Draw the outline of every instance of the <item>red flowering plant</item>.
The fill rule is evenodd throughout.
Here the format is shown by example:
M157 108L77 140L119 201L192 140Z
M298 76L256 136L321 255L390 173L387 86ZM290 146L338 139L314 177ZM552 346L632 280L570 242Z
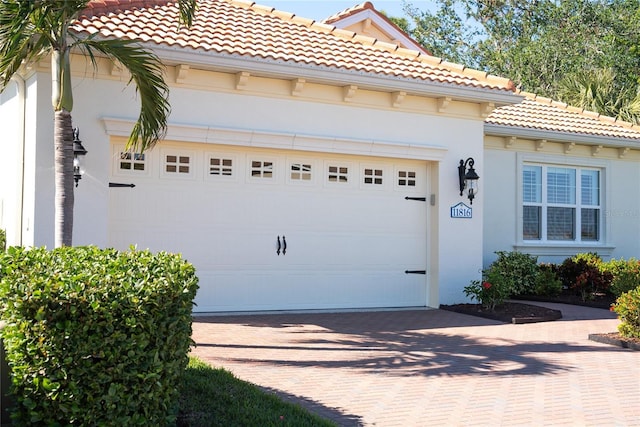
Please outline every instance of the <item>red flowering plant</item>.
M511 294L511 290L508 281L503 278L498 272L491 268L488 270L483 271L483 280L475 280L470 282L472 283L463 289L465 295L473 300L477 300L481 304L484 309L494 311L496 307L502 304Z

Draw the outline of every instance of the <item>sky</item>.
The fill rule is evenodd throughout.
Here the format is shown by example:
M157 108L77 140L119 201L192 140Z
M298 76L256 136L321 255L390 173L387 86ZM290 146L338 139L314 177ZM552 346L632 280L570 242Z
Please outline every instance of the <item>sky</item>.
M256 3L293 13L299 16L316 20L322 20L336 13L364 2L364 0L281 0L255 0ZM385 11L389 16L400 17L404 16L402 0L370 0L376 9L380 11ZM433 4L433 0L410 0L409 2L415 7L422 10L426 10Z

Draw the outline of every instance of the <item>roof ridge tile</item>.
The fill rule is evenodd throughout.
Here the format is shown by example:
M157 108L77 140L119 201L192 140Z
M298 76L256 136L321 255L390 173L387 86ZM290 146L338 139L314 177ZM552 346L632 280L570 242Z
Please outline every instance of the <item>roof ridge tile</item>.
M318 21L314 21L314 22L310 27L311 29L323 32L328 34L332 33L335 29L336 28L335 26Z
M582 114L584 111L584 109L582 108L570 105L569 104L566 108L567 111L579 114Z
M254 10L264 12L268 14L272 13L275 9L274 7L264 5L260 4L254 2L252 6L250 7Z
M511 90L515 90L515 84L511 79L494 75L490 74L487 74L486 79L487 82L495 84L500 86L504 86L510 89Z
M600 114L596 112L587 110L583 110L582 114L589 117L597 119L600 117Z
M291 22L293 22L297 24L300 24L308 28L309 28L314 24L315 20L309 18L305 18L297 15L295 15L291 18Z
M277 17L284 20L292 20L292 18L296 15L293 13L284 11L276 9L274 9L271 13Z
M346 30L339 28L335 27L332 33L332 34L339 37L343 37L348 40L353 40L355 36L356 38L356 33L352 31Z
M407 58L416 58L421 55L421 52L416 50L406 48L402 47L398 47L398 48L395 52Z
M433 66L438 66L442 63L442 59L438 57L430 55L426 55L421 53L420 54L417 59L424 63L429 64Z
M537 102L545 104L551 105L553 101L551 98L545 97L544 97L537 95L535 99Z
M338 12L326 18L322 22L330 23L344 18L360 11L368 9L375 9L370 1L366 1L361 3Z
M638 125L631 122L620 120L618 120L614 118L615 123L626 128L630 129L634 129L638 127Z
M376 39L374 43L375 46L378 47L382 48L391 52L396 52L398 49L398 45L390 42L381 41Z
M355 34L353 38L356 41L360 42L365 45L371 46L375 44L377 40L376 38L357 33L353 33Z
M233 5L239 6L245 9L247 9L251 8L256 4L254 1L244 0L226 0Z
M466 68L464 65L450 62L448 61L444 61L444 60L440 62L440 66L441 65L449 69L455 70L459 72L463 72Z

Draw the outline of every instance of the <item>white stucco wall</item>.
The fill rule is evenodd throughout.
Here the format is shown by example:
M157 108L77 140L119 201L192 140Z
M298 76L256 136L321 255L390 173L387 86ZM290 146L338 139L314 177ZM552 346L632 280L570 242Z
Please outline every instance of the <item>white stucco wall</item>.
M356 102L318 102L299 97L253 93L231 90L198 90L172 86L171 91L171 107L170 124L227 128L384 142L443 147L447 150L442 161L431 164L430 194L425 194L428 204L433 193L436 205L430 207L429 259L425 261L430 283L430 305L453 303L465 300L461 289L472 280L478 278L482 267L483 201L488 183L483 148L483 123L480 116L470 117L467 110L474 107L463 106L463 113L441 114L360 105ZM134 88L125 86L125 81L76 77L74 81L74 96L73 125L80 127L80 138L88 152L84 159L85 173L75 192L74 244L106 246L108 241L108 184L111 165L110 137L105 130L103 118L118 118L133 121L138 117L139 107ZM40 72L31 84L34 91L28 102L27 132L25 181L34 194L24 203L29 225L24 237L26 244L53 246L54 189L53 182L53 115L50 104L50 75ZM473 219L450 218L449 208L461 201L468 204L467 198L459 195L457 169L459 160L474 157L480 180L480 195L473 202ZM330 149L334 152L340 151L337 146Z
M512 251L516 249L536 255L541 262L561 262L566 258L580 252L598 252L604 259L640 257L640 202L637 183L640 179L640 164L634 152L621 159L617 149L603 149L594 157L590 146L578 146L569 153L564 153L561 144L546 143L545 149L538 151L532 148L533 142L522 142L510 149L502 149L497 147L500 141L487 137L488 147L485 151L485 183L487 187L484 193L485 201L483 266L488 267L496 258L495 251ZM529 159L537 162L601 168L603 173L602 186L602 209L603 221L601 242L593 244L576 244L559 242L555 245L539 245L523 243L519 235L518 224L523 219L519 217L518 209L522 197L517 193L520 180L518 165L524 159Z
M22 158L23 154L22 143L22 118L24 110L24 86L14 80L10 83L0 95L0 127L2 134L0 141L2 152L0 159L0 228L6 231L8 245L17 245L21 239L21 213L20 209L22 189Z

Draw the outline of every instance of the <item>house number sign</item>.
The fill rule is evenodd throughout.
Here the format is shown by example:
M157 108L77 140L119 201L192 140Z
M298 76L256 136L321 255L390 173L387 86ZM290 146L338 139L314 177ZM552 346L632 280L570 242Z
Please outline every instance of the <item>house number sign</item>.
M450 214L451 218L472 218L472 208L461 202L450 208Z

